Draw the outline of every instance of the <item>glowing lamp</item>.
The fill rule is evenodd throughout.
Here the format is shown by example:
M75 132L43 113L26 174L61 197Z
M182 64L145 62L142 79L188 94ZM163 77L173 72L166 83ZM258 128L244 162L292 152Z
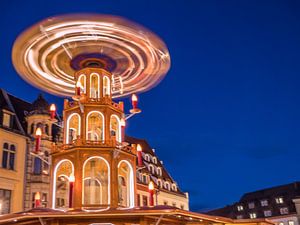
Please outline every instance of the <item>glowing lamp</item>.
M77 81L76 86L76 95L80 96L81 92L81 85L80 81Z
M137 146L137 150L138 164L139 167L142 167L143 163L142 158L142 147L139 143Z
M152 181L150 181L148 186L149 196L149 204L150 206L154 206L154 185Z
M121 128L121 142L125 141L125 130L126 122L124 118L121 118L120 122Z
M131 99L132 101L132 105L133 109L136 109L137 107L138 99L137 95L133 94Z
M73 202L73 193L75 178L75 177L73 173L69 176L69 208L72 208Z
M39 150L41 140L42 132L41 128L38 127L36 130L35 135L36 143L35 148L35 152L38 152Z
M69 178L69 182L75 182L75 178L74 174L71 174Z
M41 206L40 193L41 192L36 192L34 197L35 203L35 208L36 208Z
M54 119L56 111L56 107L55 104L51 104L50 107L50 115L51 119Z

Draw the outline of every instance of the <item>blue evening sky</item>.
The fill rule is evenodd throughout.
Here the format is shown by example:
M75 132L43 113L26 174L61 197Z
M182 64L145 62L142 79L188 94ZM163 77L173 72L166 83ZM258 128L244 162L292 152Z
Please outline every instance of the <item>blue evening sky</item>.
M171 54L172 66L166 77L156 88L140 95L140 103L143 113L131 119L128 124L127 133L137 137L147 139L167 168L183 190L190 192L190 205L193 210L207 210L237 201L243 193L263 188L300 180L300 118L300 1L257 0L245 1L214 1L188 0L184 1L140 0L127 1L123 0L56 0L47 1L37 0L1 1L0 67L1 71L0 86L15 95L29 101L33 101L40 91L23 81L16 73L11 62L11 51L13 43L19 33L31 25L47 17L59 14L85 12L111 14L125 17L143 25L159 35L166 43ZM46 94L48 101L58 103L61 111L63 99Z

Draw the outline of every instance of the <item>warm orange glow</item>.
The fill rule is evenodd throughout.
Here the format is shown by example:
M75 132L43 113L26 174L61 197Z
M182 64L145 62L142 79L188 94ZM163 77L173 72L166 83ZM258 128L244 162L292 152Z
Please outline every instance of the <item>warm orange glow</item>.
M36 200L40 200L40 192L36 192L34 198Z
M137 146L137 151L142 151L142 147L139 143Z
M75 182L75 178L74 174L71 174L69 178L69 182Z
M51 104L50 106L50 110L51 112L56 111L56 107L55 104Z
M124 127L126 126L126 122L124 118L121 118L120 124L123 128Z
M37 136L41 136L42 135L42 131L41 128L37 128L35 134Z
M131 99L133 103L134 102L137 102L138 100L138 99L137 95L133 94Z
M79 80L78 82L77 80L76 87L81 87L82 86Z
M150 181L148 186L149 190L154 190L154 185L152 181Z

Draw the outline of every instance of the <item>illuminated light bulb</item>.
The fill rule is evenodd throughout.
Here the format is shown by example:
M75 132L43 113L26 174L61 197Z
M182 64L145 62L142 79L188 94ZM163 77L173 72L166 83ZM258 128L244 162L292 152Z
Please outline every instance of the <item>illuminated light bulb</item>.
M137 109L138 98L137 95L133 94L131 99L132 103L132 105L133 109Z
M149 196L149 204L150 206L154 206L154 185L152 181L150 181L148 186Z
M51 104L50 107L50 115L51 119L54 119L55 118L56 108L55 104Z
M75 177L73 173L72 173L69 178L69 182L75 182Z
M151 181L150 181L148 186L149 190L154 190L154 183Z
M35 208L42 206L41 205L40 196L40 192L36 192L34 197L35 203Z
M37 136L41 136L42 135L42 131L41 128L37 128L35 134Z
M42 132L41 128L38 127L36 130L35 134L36 138L35 136L36 140L35 151L36 153L39 152L40 143L42 134Z
M71 173L71 175L69 177L69 208L72 208L73 204L73 191L74 187L75 177L73 173Z
M141 167L143 166L142 155L142 147L139 143L137 146L137 154L138 162L138 166Z
M137 151L141 151L140 152L142 151L142 147L139 143L137 146Z
M78 95L78 97L81 93L81 85L80 81L77 81L76 86L76 95Z
M126 126L126 122L124 118L121 118L120 124L123 128L124 127Z

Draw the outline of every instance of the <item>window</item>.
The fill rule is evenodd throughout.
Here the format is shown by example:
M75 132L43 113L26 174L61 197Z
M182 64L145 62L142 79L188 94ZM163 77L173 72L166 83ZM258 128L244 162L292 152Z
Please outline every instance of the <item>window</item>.
M137 194L137 206L141 206L140 195L141 194Z
M55 166L54 173L54 180L53 184L54 192L52 193L55 193L52 200L54 205L54 208L67 208L69 205L69 178L71 174L74 174L74 170L73 165L71 161L64 159L66 160L62 160Z
M8 143L4 143L3 145L2 162L2 168L5 168L10 170L14 170L14 166L15 156L16 150L15 145L9 145Z
M277 225L284 225L284 222L281 222Z
M10 213L11 197L11 190L1 189L0 190L0 205L1 203L0 211L0 215L2 214L6 214Z
M249 209L253 209L255 207L255 203L253 202L252 202L248 203L248 205Z
M121 133L120 120L117 115L112 115L110 119L110 130L111 138L116 140L116 141L120 142L122 141L121 138Z
M266 210L265 212L264 210L264 215L265 217L269 217L272 216L272 211L270 210Z
M81 118L79 114L75 113L74 113L70 115L67 120L66 138L66 143L69 144L73 143L77 138L78 135L80 135L80 122L81 124L80 118Z
M92 75L91 73L90 80L90 98L100 98L100 82L99 75L95 73L93 73Z
M86 139L92 141L103 141L104 139L104 118L103 114L98 111L92 111L88 113L87 118L87 128Z
M141 182L146 183L147 183L147 175L143 175L143 181Z
M257 218L257 217L256 213L250 213L249 216L252 220L253 219Z
M159 166L157 169L157 174L158 176L162 176L162 170Z
M237 215L237 219L243 219L243 215Z
M150 156L147 154L145 154L145 157L144 157L146 161L148 161L149 163L150 159Z
M148 206L148 197L144 195L142 196L143 206Z
M7 113L3 113L3 124L2 122L3 126L7 127L11 127L11 115Z
M172 184L172 189L173 191L177 191L177 187L176 184Z
M80 84L80 90L81 88L80 92L86 93L86 76L83 74L79 76L78 80Z
M281 204L285 201L283 201L283 197L279 197L275 198L275 200L277 204Z
M261 206L268 206L268 200L261 200Z
M284 208L280 208L280 214L288 214L289 212L288 208L286 207L282 207Z
M83 204L90 205L105 205L110 204L110 180L109 165L107 161L103 158L97 156L95 157L91 157L85 161L83 168Z
M294 221L290 220L289 222L288 220L288 225L294 225L296 223Z
M238 205L237 208L238 211L243 211L243 206L242 205Z
M157 186L160 188L162 186L162 182L159 178L157 181Z
M154 164L157 164L157 158L155 157L153 157L152 160Z
M151 174L154 174L154 166L153 165L149 165L149 170Z
M109 96L110 94L110 81L108 77L106 76L104 76L103 79L103 88L104 96Z
M170 190L170 185L167 181L165 184L165 188L168 190Z
M34 160L34 167L33 174L36 175L40 175L42 172L42 161L39 157L35 157Z
M123 160L119 162L118 169L118 187L119 205L126 207L133 207L134 205L134 195L133 197L134 190L133 171L131 166L129 162Z

